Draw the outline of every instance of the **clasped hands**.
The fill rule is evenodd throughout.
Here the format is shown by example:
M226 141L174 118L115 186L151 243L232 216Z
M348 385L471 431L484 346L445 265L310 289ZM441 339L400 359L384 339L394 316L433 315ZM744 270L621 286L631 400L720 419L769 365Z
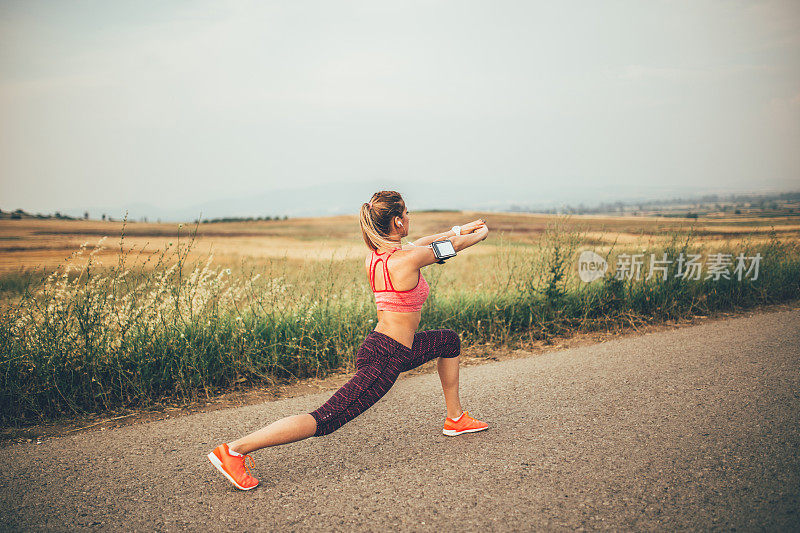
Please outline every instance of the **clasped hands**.
M467 223L461 226L461 235L463 235L479 231L485 228L488 234L488 228L484 219L477 219L477 220Z

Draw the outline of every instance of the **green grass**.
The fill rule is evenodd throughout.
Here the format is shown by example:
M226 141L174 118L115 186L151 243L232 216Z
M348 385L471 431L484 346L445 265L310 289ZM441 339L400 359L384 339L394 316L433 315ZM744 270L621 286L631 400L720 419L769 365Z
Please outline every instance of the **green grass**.
M39 270L31 269L25 269L21 268L15 271L4 273L0 278L0 295L4 297L13 297L24 293L27 288L41 281L46 277L46 273Z
M298 263L287 261L215 267L212 257L196 264L186 261L192 238L147 260L120 255L117 265L98 270L91 263L78 269L68 265L46 277L23 273L7 276L0 316L0 424L9 425L90 412L147 406L165 400L188 399L236 386L323 375L353 362L354 353L375 323L374 301L361 260ZM800 297L800 255L797 243L781 241L773 234L767 244L736 243L724 252L762 255L758 280L687 280L676 276L672 267L667 279L617 279L612 275L619 253L641 253L642 249L612 249L606 256L611 270L603 279L587 284L580 281L575 270L577 253L588 248L584 234L556 224L548 228L535 246L522 246L495 238L496 252L488 256L463 252L457 260L423 269L432 290L423 310L421 330L445 327L458 331L463 343L487 343L523 346L528 342L579 331L591 331L784 301ZM712 253L692 245L692 235L673 233L645 251L649 254ZM82 249L76 257L91 257L91 250Z

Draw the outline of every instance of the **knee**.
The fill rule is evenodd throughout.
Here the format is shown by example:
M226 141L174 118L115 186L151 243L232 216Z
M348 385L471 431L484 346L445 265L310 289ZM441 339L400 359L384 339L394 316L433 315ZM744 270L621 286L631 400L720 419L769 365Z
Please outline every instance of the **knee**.
M449 330L445 330L447 337L447 342L446 344L447 348L445 357L456 357L460 355L461 347L461 343L460 338L457 332L451 329L447 329Z

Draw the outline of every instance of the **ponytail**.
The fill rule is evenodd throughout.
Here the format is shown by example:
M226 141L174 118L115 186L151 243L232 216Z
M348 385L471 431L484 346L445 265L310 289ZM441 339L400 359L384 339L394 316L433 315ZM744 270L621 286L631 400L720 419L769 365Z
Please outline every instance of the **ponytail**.
M371 200L362 204L359 215L361 229L364 240L368 247L374 251L382 247L387 248L395 247L397 243L388 239L394 217L402 217L405 211L405 204L400 194L395 191L379 191L373 195Z

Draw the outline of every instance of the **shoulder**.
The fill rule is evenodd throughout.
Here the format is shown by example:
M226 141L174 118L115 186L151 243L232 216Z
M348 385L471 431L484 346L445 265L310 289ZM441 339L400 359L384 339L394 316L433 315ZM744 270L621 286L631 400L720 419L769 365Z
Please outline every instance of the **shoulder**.
M402 245L403 246L394 253L404 252L408 253L409 252L416 252L421 250L430 249L430 245L416 245L412 243L409 243Z
M410 268L417 269L429 264L428 258L433 256L430 245L419 246L412 244L406 244L392 254L391 259L398 258L393 262L396 264L401 264Z

